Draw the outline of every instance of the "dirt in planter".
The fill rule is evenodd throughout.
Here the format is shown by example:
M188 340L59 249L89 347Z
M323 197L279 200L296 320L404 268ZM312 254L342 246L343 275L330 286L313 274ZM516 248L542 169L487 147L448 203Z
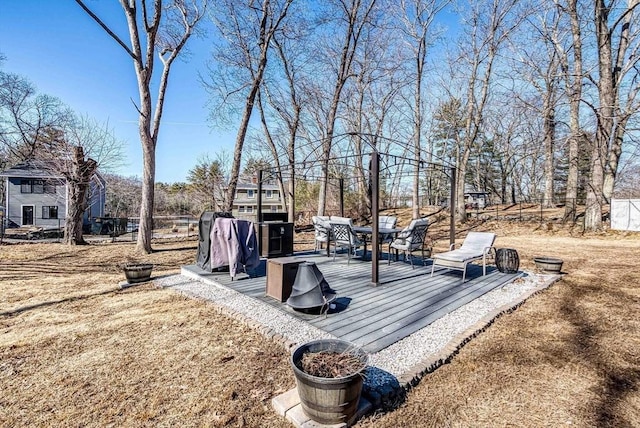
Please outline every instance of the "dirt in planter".
M348 376L363 369L365 365L359 356L346 352L323 351L319 352L308 352L304 354L301 359L301 367L304 372L313 376L327 378L335 378Z

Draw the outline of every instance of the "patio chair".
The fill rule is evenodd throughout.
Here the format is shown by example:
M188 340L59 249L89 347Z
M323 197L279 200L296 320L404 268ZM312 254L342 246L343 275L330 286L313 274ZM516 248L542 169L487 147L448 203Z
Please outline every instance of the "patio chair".
M463 270L462 282L465 283L466 272L466 268L469 263L476 260L482 259L483 263L483 276L486 275L486 267L487 255L491 252L496 237L496 233L484 232L469 232L463 242L459 249L454 249L455 244L451 244L450 251L438 254L433 256L433 260L431 276L433 275L436 266L442 266L451 269Z
M359 239L354 231L350 222L338 223L330 222L332 240L334 244L334 262L338 247L344 248L348 248L348 263L349 265L352 249L355 256L358 247L364 247L364 242Z
M414 268L412 257L412 252L419 249L422 251L423 266L425 261L424 248L427 230L429 225L428 218L412 220L409 226L402 230L398 235L396 239L389 243L389 265L391 258L391 249L401 250L404 254L404 260L406 261L408 255L412 268Z
M379 216L378 221L379 229L395 229L397 222L397 217L393 216ZM393 234L386 234L381 235L380 244L387 244L393 241Z
M314 251L319 251L322 247L322 243L327 243L328 246L330 235L330 226L328 222L329 217L325 217L313 216L312 221L314 227L315 241Z

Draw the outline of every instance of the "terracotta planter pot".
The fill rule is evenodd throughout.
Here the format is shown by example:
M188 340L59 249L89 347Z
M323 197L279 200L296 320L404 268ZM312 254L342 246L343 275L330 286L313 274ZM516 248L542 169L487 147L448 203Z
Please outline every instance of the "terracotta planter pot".
M127 264L123 266L123 270L125 274L127 280L130 284L144 282L150 280L151 274L153 268L153 264Z

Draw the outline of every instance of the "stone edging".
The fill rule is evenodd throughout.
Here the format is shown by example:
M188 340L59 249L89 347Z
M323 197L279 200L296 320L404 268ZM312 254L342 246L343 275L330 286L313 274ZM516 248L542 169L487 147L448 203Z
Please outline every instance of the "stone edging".
M555 275L543 284L533 289L523 296L494 310L483 317L473 325L453 338L436 354L425 359L418 363L397 378L403 388L407 391L418 385L422 378L426 375L434 371L443 365L449 363L460 351L464 346L474 338L485 331L499 318L505 314L511 313L521 306L531 297L547 289L554 283L561 279L561 275Z

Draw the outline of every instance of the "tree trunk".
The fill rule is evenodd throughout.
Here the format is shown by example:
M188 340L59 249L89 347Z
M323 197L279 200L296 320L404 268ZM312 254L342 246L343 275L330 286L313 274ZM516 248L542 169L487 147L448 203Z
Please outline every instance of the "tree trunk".
M156 138L152 133L152 100L149 82L151 69L144 66L141 61L134 61L138 79L140 101L139 132L142 149L143 159L142 184L142 196L140 210L136 251L140 253L152 253L152 248L151 244L153 227L153 216L155 189L155 158Z
M611 132L613 127L614 101L613 75L610 66L612 62L612 54L610 36L608 24L608 16L609 10L605 5L603 0L597 0L594 4L594 16L596 35L598 42L598 60L599 72L598 91L600 107L596 114L598 118L595 140L593 144L589 183L585 211L585 229L594 231L602 229L602 209L604 178L604 163L607 159L607 153Z
M412 207L412 218L417 220L420 216L420 202L419 193L420 171L421 140L422 122L421 97L421 86L425 52L426 48L424 45L425 41L422 38L416 61L416 82L414 98L414 153L413 184Z
M582 80L583 76L582 55L582 44L580 24L577 9L577 0L569 0L567 3L570 19L573 43L573 77L567 73L566 79L567 90L569 94L570 112L570 132L568 156L568 172L566 186L564 221L575 222L577 215L576 208L577 202L578 180L578 174L579 170L578 163L579 149L582 138L582 132L580 126L580 106L582 95ZM565 69L569 71L568 59L565 59Z
M553 90L548 84L546 93L544 97L543 112L544 143L545 157L544 169L545 183L543 206L550 209L553 206L554 190L554 149L555 127L555 115L552 103L553 96L552 92Z
M83 215L87 208L87 199L91 179L97 168L97 163L92 159L85 160L84 155L84 149L80 146L75 146L73 156L69 170L65 171L64 174L67 181L67 194L69 210L67 214L64 233L64 242L69 245L79 245L86 244L83 238Z
M604 183L604 172L602 167L600 151L598 147L596 147L593 152L593 158L591 166L591 178L587 190L587 194L585 212L585 217L584 221L586 230L596 231L602 229L602 187Z
M465 178L468 161L470 154L470 150L465 150L458 162L456 174L456 208L456 220L460 223L466 223L467 217L464 192L465 194Z
M146 3L142 6L143 14L138 9L138 2L131 0L119 0L126 18L130 41L130 47L108 26L80 0L76 0L80 7L106 31L125 51L132 58L136 76L140 101L138 122L143 154L143 167L142 196L138 237L136 248L138 252L151 253L152 221L154 203L155 153L167 86L172 63L184 47L194 28L202 17L205 8L200 9L196 3L188 5L178 2L172 5L163 4L161 0L154 1L152 10L147 11ZM156 103L154 112L152 108L151 87L156 55L163 64L163 68L159 80ZM161 29L161 22L168 30L162 37L158 37Z
M609 24L610 12L617 10L609 4L605 4L604 0L595 0L594 5L594 20L598 51L598 79L597 86L599 98L599 107L596 111L597 123L596 138L591 165L591 176L587 198L587 204L585 216L585 228L589 230L598 230L602 228L602 205L611 196L617 172L619 157L622 152L622 143L625 130L626 116L620 109L619 94L623 77L629 60L626 53L630 41L634 36L630 29L632 23L633 9L639 5L639 1L629 1L627 7L610 28ZM612 44L615 39L612 34L619 28L618 47L614 52ZM635 97L635 93L629 92L630 101Z
M229 184L227 189L225 210L231 212L236 191L239 174L244 143L255 101L256 95L262 83L264 73L267 66L269 49L273 37L275 32L286 15L292 0L288 0L282 10L279 16L273 16L270 5L270 0L263 0L261 7L262 16L261 14L258 45L260 50L260 54L257 60L257 68L255 72L251 69L253 78L249 92L246 99L242 117L235 142L234 156Z
M142 197L140 211L136 249L139 253L152 253L152 248L151 242L153 231L153 215L155 195L155 140L147 133L145 129L140 130L143 152Z
M351 77L350 72L358 44L360 35L366 25L375 4L375 0L371 0L368 4L362 6L360 1L353 1L350 5L345 2L339 4L341 11L346 13L343 17L348 22L348 26L344 35L340 58L331 103L327 117L326 126L326 133L322 143L321 172L322 176L320 186L317 215L324 215L326 207L328 182L329 162L333 141L335 125L338 109L338 104L341 98L342 91L347 81ZM359 16L361 6L366 10Z
M626 132L626 127L629 116L625 116L615 127L613 136L614 140L609 152L608 160L606 163L603 190L603 195L605 203L610 203L611 197L612 199L616 179L620 157L622 153L622 146L624 135Z
M252 114L255 98L262 80L262 76L267 63L266 51L260 63L258 72L253 81L252 86L246 100L242 117L237 134L234 151L234 157L228 186L226 194L226 200L225 211L230 212L232 211L239 176L240 172L242 153L250 118Z

